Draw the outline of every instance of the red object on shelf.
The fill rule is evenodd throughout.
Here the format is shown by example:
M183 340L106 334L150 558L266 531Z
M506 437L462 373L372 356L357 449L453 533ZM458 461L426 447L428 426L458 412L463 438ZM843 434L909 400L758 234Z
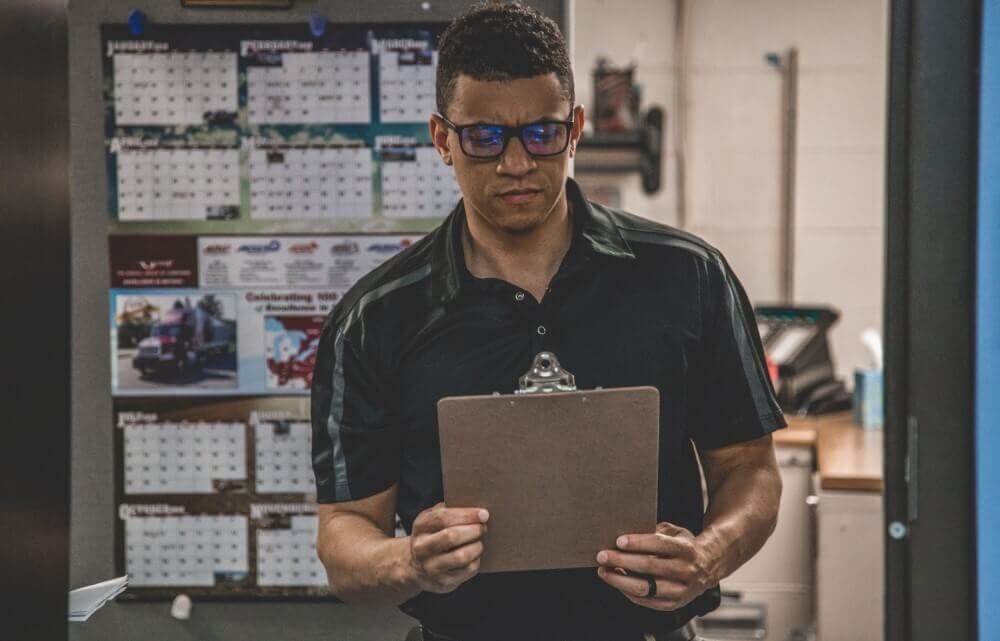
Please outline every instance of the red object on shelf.
M778 381L779 372L777 364L772 361L769 357L766 357L766 364L767 368L772 384L776 386Z

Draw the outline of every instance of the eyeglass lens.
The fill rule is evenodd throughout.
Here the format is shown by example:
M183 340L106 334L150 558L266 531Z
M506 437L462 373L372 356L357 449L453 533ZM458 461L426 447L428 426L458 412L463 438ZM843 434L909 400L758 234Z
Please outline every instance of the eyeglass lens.
M552 155L560 153L567 147L568 126L562 123L539 123L526 126L522 129L520 138L526 150L532 155ZM499 157L504 149L504 144L506 128L501 126L487 125L477 125L463 129L461 141L464 152L470 156L481 157Z

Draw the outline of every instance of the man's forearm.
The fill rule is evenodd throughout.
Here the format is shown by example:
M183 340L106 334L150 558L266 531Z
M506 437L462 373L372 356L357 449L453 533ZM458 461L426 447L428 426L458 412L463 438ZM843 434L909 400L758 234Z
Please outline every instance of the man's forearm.
M703 531L695 539L711 552L711 558L717 559L715 567L707 568L714 584L731 574L756 554L773 531L776 524L781 493L781 476L775 468L749 466L733 469L714 488L710 487L710 498Z
M399 605L421 592L410 561L409 538L395 538L387 536L372 521L361 515L349 513L338 514L321 525L323 529L319 536L318 553L328 573L330 589L337 597L346 602L380 605Z

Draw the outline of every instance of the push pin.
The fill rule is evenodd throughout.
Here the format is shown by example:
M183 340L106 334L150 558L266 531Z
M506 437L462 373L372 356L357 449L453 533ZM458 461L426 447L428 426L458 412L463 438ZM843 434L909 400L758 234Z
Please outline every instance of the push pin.
M311 34L316 38L320 38L325 34L327 27L327 20L325 16L319 15L312 15L309 20L309 26Z
M174 619L183 621L191 619L192 602L189 596L185 594L180 594L176 596L171 605L170 614Z
M130 33L134 36L140 36L144 33L146 26L146 15L140 9L132 9L128 15L127 22Z

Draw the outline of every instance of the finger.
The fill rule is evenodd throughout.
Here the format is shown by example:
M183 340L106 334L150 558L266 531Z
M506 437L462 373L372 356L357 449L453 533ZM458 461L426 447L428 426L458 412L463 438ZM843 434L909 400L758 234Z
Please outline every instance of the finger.
M603 567L598 569L598 576L607 583L627 596L661 601L678 599L684 595L686 591L684 586L658 577L655 579L656 587L656 593L654 597L649 597L650 589L649 583L646 578L629 575L623 575Z
M457 525L433 533L420 535L414 540L414 550L419 557L426 557L440 555L467 544L480 539L484 536L487 529L486 524L477 524L473 525Z
M611 550L607 550L598 554L597 559L599 565L609 568L623 568L633 573L653 575L671 580L684 581L694 569L693 565L685 561L676 559L666 559L645 554L638 554L618 552Z
M693 537L693 533L682 527L669 522L661 522L656 525L655 532L660 534L664 534L670 536L678 536L687 535Z
M438 576L437 584L441 592L451 592L459 586L473 577L478 574L480 567L480 559L477 559L467 566L446 572Z
M424 562L424 569L430 574L438 574L462 568L468 566L481 557L484 547L482 541L475 541L446 553L431 558Z
M485 523L489 517L488 511L481 508L451 508L443 507L443 503L425 511L420 514L414 524L414 532L425 533L438 531L452 526L459 525Z
M679 599L665 599L655 598L635 597L628 594L623 595L637 605L647 608L664 612L676 610L686 604L685 600Z
M426 527L425 524L427 524L435 513L444 507L444 502L440 502L418 513L413 522L412 531L414 534Z
M447 571L448 576L455 577L459 577L459 582L466 580L479 572L482 560L482 556L480 555L467 565L462 567L452 569Z
M682 583L688 583L692 577L697 576L697 566L691 561L685 559L665 558L653 555L618 552L613 550L605 550L598 554L597 559L599 565L609 568L618 569L623 568L634 573L649 574Z
M663 557L693 558L695 553L693 539L682 536L671 536L659 533L649 533L645 534L631 534L619 536L616 542L618 549L630 552L652 554Z

